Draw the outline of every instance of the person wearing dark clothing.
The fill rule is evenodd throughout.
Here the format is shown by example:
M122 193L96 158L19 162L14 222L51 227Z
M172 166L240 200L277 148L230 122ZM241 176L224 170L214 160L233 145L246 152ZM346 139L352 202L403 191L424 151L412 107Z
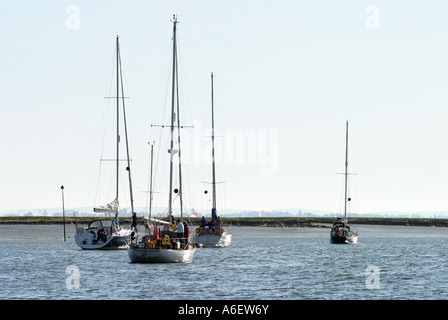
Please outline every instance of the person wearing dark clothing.
M184 235L185 239L184 248L187 249L188 249L188 244L189 234L189 230L188 226L186 222L184 222Z
M132 228L136 230L137 228L137 216L135 212L134 212L132 216Z
M205 228L205 227L207 224L207 222L204 216L203 216L201 220L201 228Z

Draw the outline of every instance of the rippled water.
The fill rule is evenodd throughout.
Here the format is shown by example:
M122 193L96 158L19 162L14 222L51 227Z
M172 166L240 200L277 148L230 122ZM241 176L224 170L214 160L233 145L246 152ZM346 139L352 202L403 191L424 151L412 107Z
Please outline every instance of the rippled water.
M0 228L0 268L0 299L212 299L216 300L239 299L374 299L446 299L448 295L448 260L446 256L448 236L448 228L391 227L383 226L359 226L359 243L355 245L330 245L328 228L269 228L237 227L227 228L233 235L231 248L198 248L192 264L130 264L127 251L84 251L77 247L73 239L74 227L67 227L67 233L70 237L64 243L62 226L2 226ZM65 272L70 265L79 269L79 288L73 288L74 282L66 282L73 274ZM370 265L380 272L375 274L365 271Z

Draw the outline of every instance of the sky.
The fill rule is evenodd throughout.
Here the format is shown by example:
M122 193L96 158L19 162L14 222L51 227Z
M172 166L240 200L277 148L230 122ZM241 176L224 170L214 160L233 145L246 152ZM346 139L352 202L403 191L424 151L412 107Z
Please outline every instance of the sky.
M214 73L217 179L218 209L271 210L299 208L339 212L342 206L343 175L345 151L345 122L349 121L349 171L356 174L349 177L352 210L360 213L383 212L448 211L448 108L448 26L446 1L383 1L379 0L313 1L282 0L208 1L193 0L143 1L19 1L5 0L0 3L1 38L0 119L0 212L62 207L60 186L64 185L65 208L91 207L113 201L113 196L104 184L114 185L100 177L109 163L99 159L112 156L105 133L113 126L108 119L114 107L113 97L115 40L119 34L129 132L132 175L136 206L147 206L150 141L154 141L156 172L154 180L154 206L167 206L167 165L169 161L166 130L150 126L168 120L173 14L178 16L180 113L182 123L195 127L182 129L183 184L187 207L200 211L210 208L210 184L210 143L211 107L210 74ZM126 206L126 191L122 191L122 205ZM121 176L124 188L127 177Z

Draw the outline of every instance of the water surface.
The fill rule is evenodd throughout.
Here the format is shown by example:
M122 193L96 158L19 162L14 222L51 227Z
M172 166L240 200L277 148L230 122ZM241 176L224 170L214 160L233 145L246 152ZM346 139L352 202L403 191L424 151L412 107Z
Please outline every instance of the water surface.
M358 226L359 242L355 245L330 245L328 228L279 228L233 227L227 228L233 235L232 246L228 248L198 248L192 264L130 264L127 251L84 251L74 243L74 226L67 226L68 242L63 242L63 227L54 225L0 225L0 267L0 299L120 299L212 299L217 300L236 299L294 299L360 299L446 299L448 295L448 263L446 257L448 228L385 226ZM79 271L79 288L74 287L75 282L66 283L72 272L67 273L74 265ZM377 268L379 274L365 273L368 266Z

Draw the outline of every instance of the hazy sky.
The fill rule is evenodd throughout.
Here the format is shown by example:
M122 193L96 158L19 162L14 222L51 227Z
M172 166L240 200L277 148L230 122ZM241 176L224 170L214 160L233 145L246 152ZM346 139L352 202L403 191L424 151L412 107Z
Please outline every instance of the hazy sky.
M184 129L185 188L188 193L187 208L208 209L210 198L202 192L210 186L201 182L210 180L210 72L215 74L215 85L218 174L220 195L218 205L221 209L272 210L299 208L333 211L341 210L343 176L335 174L344 170L345 120L350 124L349 166L358 175L350 177L350 189L355 212L390 211L448 211L448 94L448 26L446 1L349 1L254 1L113 1L4 1L0 3L1 38L0 119L0 210L61 207L61 184L65 186L66 208L92 206L113 200L112 196L99 196L98 174L107 116L115 106L104 96L113 95L115 36L119 34L127 101L134 187L137 206L145 206L149 169L149 141L156 141L157 164L168 163L168 142L159 140L158 131L151 124L160 123L165 105L169 105L169 80L173 13L178 16L181 105L182 123L194 125L194 129ZM157 177L155 206L166 206L165 170L159 169Z

